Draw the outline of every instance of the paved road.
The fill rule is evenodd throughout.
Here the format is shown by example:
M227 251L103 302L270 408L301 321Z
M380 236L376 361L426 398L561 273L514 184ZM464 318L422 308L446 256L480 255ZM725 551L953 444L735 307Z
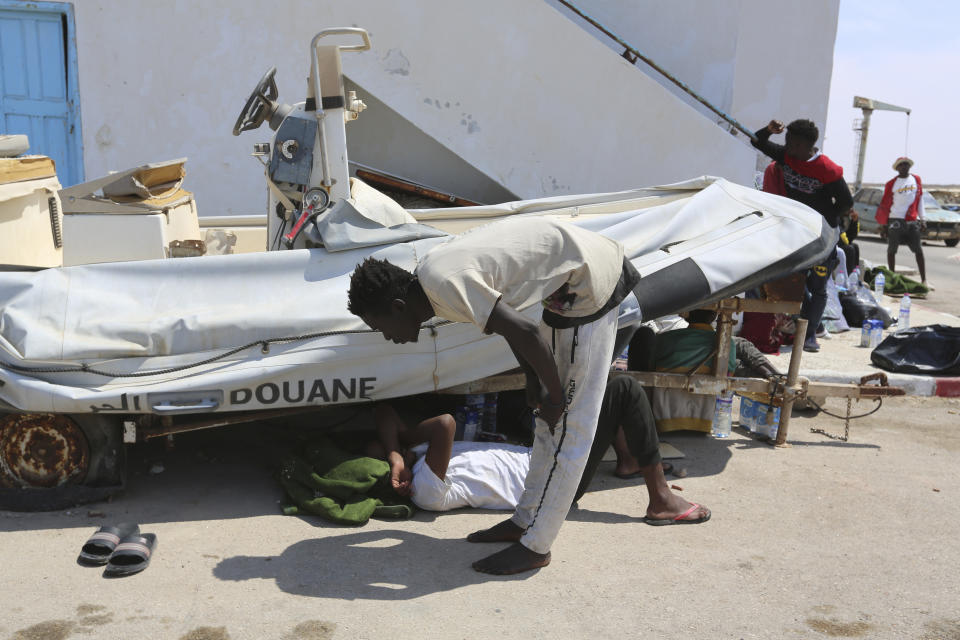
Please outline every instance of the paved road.
M670 434L669 441L687 456L673 462L690 473L685 479L670 477L686 499L702 501L714 511L710 522L694 526L647 527L641 520L647 505L642 481L615 479L611 462L603 463L588 493L570 513L553 548L552 565L536 573L494 578L473 572L469 563L505 545L474 545L463 540L468 532L500 522L505 513L466 509L444 514L419 513L409 520L374 520L359 529L333 525L317 518L281 516L275 464L266 453L281 441L282 427L216 430L178 436L176 451L165 451L159 441L135 445L130 452L131 478L126 492L111 502L46 513L0 513L0 639L133 638L228 640L318 640L377 639L403 634L423 639L636 638L781 638L787 640L839 637L901 640L960 637L960 545L956 544L955 514L960 510L960 398L895 398L874 415L852 422L849 444L809 432L812 427L842 434L843 423L825 416L796 415L790 425L790 449L774 450L737 430L725 442L694 434ZM81 545L100 525L132 521L158 536L159 550L144 573L114 581L74 562ZM826 407L840 412L845 404L834 398ZM148 472L159 461L166 469L158 475Z
M928 279L936 288L921 304L929 308L960 316L960 247L948 248L940 241L933 243L925 242L923 247ZM875 264L886 264L886 243L877 236L862 235L856 240L861 249L861 257ZM908 266L916 270L916 262L914 256L907 247L902 246L897 255L897 266Z

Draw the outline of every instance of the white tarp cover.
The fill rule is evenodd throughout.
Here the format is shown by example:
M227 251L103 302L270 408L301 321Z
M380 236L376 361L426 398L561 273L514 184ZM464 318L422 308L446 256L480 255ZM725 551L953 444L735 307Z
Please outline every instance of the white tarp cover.
M346 310L349 274L366 255L375 255L412 270L431 246L447 241L442 237L332 253L319 249L77 266L34 272L0 273L0 400L23 411L158 413L243 410L382 399L444 388L508 370L517 365L503 339L485 335L473 325L449 324L422 330L420 342L397 346L375 333L335 334L249 348L213 362L176 371L163 371L194 364L251 342L325 332L365 330L364 324ZM450 215L483 219L526 214L555 216L619 240L641 275L645 277L692 257L714 293L726 290L790 256L796 256L793 268L769 274L774 277L813 263L830 243L819 214L799 203L720 180L700 179L686 183L621 193L566 197L446 211ZM111 373L107 376L84 372L23 372L10 367L69 369L81 365ZM621 310L621 323L637 321L629 312L633 297ZM525 312L538 317L538 307Z

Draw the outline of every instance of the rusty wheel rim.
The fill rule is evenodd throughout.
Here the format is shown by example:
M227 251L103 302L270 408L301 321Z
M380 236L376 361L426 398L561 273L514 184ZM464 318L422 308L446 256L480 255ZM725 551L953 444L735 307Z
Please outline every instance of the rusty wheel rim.
M89 446L85 435L76 423L66 416L54 414L28 414L24 415L10 415L0 419L0 487L34 487L49 488L80 481L86 474L89 463Z

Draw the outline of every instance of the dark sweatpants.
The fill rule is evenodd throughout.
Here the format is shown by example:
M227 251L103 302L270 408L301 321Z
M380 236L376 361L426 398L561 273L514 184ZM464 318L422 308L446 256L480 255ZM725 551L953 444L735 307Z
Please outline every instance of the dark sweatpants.
M801 309L800 316L808 320L808 324L805 339L815 338L817 329L821 321L827 302L827 295L826 290L827 280L838 263L834 250L824 264L814 266L807 272L805 297Z
M580 483L574 498L574 502L580 499L589 485L604 455L616 435L618 428L622 425L630 452L638 461L641 467L660 462L659 443L653 414L646 394L642 386L632 378L625 376L616 376L607 383L598 420L596 433Z

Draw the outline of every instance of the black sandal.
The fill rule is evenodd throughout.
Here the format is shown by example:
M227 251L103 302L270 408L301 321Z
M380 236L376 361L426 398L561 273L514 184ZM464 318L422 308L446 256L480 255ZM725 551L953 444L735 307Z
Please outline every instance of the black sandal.
M140 533L137 524L122 523L115 526L102 526L90 537L84 545L77 559L78 564L85 566L102 566L108 562L112 553L123 538Z
M155 550L157 543L156 535L151 533L141 534L133 534L122 539L111 556L104 572L104 577L121 577L131 575L143 571L149 564L152 555Z

